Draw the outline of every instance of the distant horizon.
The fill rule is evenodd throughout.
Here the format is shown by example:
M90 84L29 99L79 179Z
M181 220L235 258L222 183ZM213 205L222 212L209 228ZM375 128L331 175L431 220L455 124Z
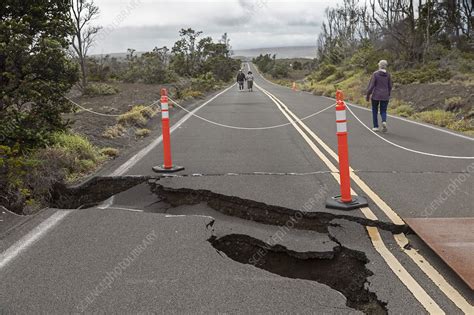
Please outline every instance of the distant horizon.
M304 58L311 59L316 57L316 46L304 45L297 45L293 46L282 46L266 47L254 48L236 49L232 49L232 56L245 57L255 57L261 54L276 54L277 59L298 58ZM122 52L115 52L96 54L92 54L89 56L94 57L104 56L108 55L114 57L125 57L127 50ZM148 51L144 50L142 51L135 51L135 53L139 55Z
M312 48L316 49L318 47L315 45L295 45L293 46L271 46L252 48L231 48L232 52L238 51L253 50L271 49L282 48ZM126 50L124 51L117 51L104 53L100 53L90 54L92 56L110 55L115 54L122 54L127 52ZM152 51L150 50L139 50L141 51L136 50L137 53L142 53ZM171 49L171 46L167 48Z

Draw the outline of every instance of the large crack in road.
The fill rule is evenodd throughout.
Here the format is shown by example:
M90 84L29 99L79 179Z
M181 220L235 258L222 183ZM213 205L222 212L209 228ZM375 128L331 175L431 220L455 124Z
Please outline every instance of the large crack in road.
M330 222L336 219L342 219L356 222L365 226L373 226L395 233L400 233L408 231L406 225L398 225L386 222L348 215L343 215L326 212L307 212L274 205L270 205L252 200L216 193L208 190L184 188L172 188L160 185L158 179L153 179L149 181L150 189L165 202L174 207L182 205L190 205L202 203L206 203L209 207L224 214L266 224L277 225L283 225L290 220L294 222L293 227L299 229L312 230L320 232L326 232Z
M367 278L374 274L364 266L369 262L364 253L351 250L341 246L336 248L332 258L317 258L318 253L304 252L305 259L301 255L296 255L284 247L277 245L272 246L259 240L246 235L232 234L218 238L212 236L209 240L213 247L222 252L235 261L245 264L251 264L258 268L289 278L309 280L325 284L343 294L347 298L346 306L362 311L367 314L387 314L386 303L379 301L375 293L371 292L366 288Z
M378 299L375 293L369 290L370 286L367 279L374 273L365 266L370 262L365 253L343 246L331 232L331 227L338 227L336 222L345 221L354 222L363 226L374 226L395 233L405 232L408 227L358 217L327 212L306 212L213 192L208 190L184 188L171 188L160 184L160 177L140 176L124 176L117 178L95 178L82 185L71 187L62 186L55 192L52 204L64 208L77 208L81 206L96 204L114 195L147 181L150 189L157 197L157 202L164 205L148 212L167 213L172 208L192 207L198 209L196 214L209 215L205 211L199 212L203 205L225 216L254 222L268 226L288 227L290 221L292 229L324 234L335 244L331 251L315 251L311 249L306 251L290 249L280 243L272 244L254 235L227 232L223 234L214 233L214 220L207 228L213 230L212 236L208 241L214 248L223 253L229 258L243 264L248 264L283 277L308 280L324 284L341 293L346 297L346 305L367 314L387 314L386 303Z

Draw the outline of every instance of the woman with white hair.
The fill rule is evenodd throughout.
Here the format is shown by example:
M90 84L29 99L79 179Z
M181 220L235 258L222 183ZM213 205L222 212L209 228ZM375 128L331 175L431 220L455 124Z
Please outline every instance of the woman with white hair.
M379 107L382 120L382 132L387 132L387 109L391 93L392 87L392 83L390 74L389 74L386 69L389 63L385 60L380 60L378 64L379 69L373 73L367 90L366 100L368 101L371 99L372 106L373 126L372 131L379 131L378 117Z

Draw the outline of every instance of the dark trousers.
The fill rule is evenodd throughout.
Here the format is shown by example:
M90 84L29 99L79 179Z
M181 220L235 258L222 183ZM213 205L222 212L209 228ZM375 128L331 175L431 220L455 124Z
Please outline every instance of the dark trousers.
M247 88L250 90L252 90L253 85L253 81L249 80L247 80Z
M238 81L239 86L239 90L243 90L244 88L244 81Z
M374 100L372 98L372 107L373 125L376 129L379 127L378 122L378 112L380 107L380 113L382 120L382 122L386 122L387 118L387 109L389 101L388 100L384 101Z

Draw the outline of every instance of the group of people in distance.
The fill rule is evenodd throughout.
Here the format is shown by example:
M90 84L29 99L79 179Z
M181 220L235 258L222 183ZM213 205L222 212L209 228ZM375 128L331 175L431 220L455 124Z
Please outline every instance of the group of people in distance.
M253 82L254 78L252 72L250 71L248 71L247 75L240 69L237 76L237 81L239 86L239 90L244 90L244 81L247 81L247 88L249 92L252 92L253 90Z
M385 60L380 60L378 64L378 70L373 73L367 89L366 100L371 102L372 108L373 127L372 130L376 132L379 131L379 125L378 118L379 110L382 121L381 132L387 132L387 111L392 89L392 83L391 76L387 71L388 62ZM247 88L250 93L252 90L254 78L252 72L249 70L246 76L241 68L237 75L237 81L239 86L239 90L244 90L244 82L247 81Z

